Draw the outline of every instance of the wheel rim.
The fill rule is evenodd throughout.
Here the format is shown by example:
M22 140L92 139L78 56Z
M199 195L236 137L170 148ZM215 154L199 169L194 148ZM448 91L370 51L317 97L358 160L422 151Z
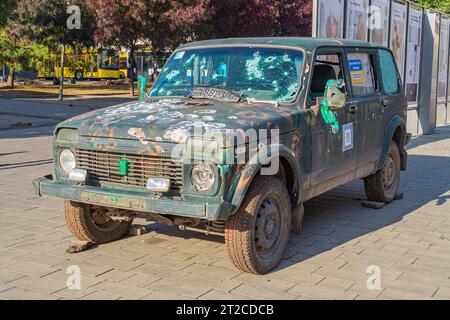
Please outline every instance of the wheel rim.
M393 189L395 188L396 180L396 169L395 156L391 153L389 153L384 166L383 171L383 181L385 192L388 194L392 193Z
M107 214L106 215L107 211L105 208L99 207L90 207L89 217L94 226L98 229L104 231L109 231L115 229L120 222L112 220Z
M258 254L263 258L270 257L277 246L281 228L281 217L280 202L273 196L268 196L261 204L256 217L254 233L255 246Z

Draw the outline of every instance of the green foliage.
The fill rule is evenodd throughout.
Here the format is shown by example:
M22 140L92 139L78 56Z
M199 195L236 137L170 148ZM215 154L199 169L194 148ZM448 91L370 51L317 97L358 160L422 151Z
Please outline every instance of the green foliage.
M444 13L450 14L450 1L448 0L418 0L418 2L428 8L431 8Z
M39 69L42 65L42 61L50 55L49 47L35 43L26 38L17 38L12 35L5 29L0 30L0 65L7 65L16 71L20 71L26 69Z
M0 30L0 65L7 65L17 71L18 71L24 68L28 65L28 53L26 41L22 40L16 39L8 34L6 30Z
M1 26L5 25L11 13L17 5L17 0L1 0L0 3L0 26Z

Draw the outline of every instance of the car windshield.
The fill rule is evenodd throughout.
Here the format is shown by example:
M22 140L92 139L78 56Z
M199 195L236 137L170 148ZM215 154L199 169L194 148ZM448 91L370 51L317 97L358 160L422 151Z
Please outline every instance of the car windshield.
M195 88L203 87L231 91L241 97L263 101L269 101L288 102L294 99L299 88L303 64L303 56L302 51L274 48L219 47L221 48L207 48L178 51L173 54L155 83L149 94L153 97L168 96L189 96Z

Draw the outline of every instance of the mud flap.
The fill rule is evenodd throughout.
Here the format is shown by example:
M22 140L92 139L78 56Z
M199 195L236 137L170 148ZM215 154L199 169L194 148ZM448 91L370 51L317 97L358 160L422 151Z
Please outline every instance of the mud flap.
M302 202L299 206L293 208L292 211L292 226L291 228L292 232L297 233L295 234L300 234L301 229L304 215L304 207Z

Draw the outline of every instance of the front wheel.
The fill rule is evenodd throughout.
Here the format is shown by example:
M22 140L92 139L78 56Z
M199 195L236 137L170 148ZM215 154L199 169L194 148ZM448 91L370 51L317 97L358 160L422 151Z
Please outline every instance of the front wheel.
M227 221L225 229L225 240L228 253L230 258L235 266L242 271L257 274L265 274L274 268L279 264L283 257L284 252L287 246L290 231L292 211L289 194L285 186L281 180L275 177L265 177L261 176L256 178L250 187L244 200L240 208L235 215L231 216Z
M371 201L390 203L394 200L399 188L401 165L399 148L396 142L392 140L383 168L378 171L374 174L367 177L364 180L365 191L368 199Z
M64 203L65 219L67 226L74 236L80 240L98 244L110 242L118 239L125 235L128 231L132 221L113 221L106 213L107 208L99 207L67 200Z

